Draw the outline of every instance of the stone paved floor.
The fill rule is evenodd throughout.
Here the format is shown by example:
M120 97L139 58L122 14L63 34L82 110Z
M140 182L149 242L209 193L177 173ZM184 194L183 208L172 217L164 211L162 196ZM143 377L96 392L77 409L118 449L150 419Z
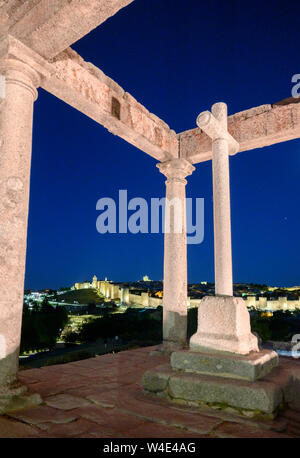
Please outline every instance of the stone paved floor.
M148 369L167 362L168 358L160 356L150 356L149 352L154 348L147 347L98 357L66 364L20 371L20 379L29 386L29 392L38 393L42 396L44 403L38 407L34 407L0 417L0 438L14 437L49 437L54 438L69 437L98 438L166 438L241 437L254 438L297 437L298 431L295 424L300 426L300 412L288 412L287 416L279 418L272 422L259 422L214 409L199 409L182 406L144 394L140 383L143 373ZM287 427L291 414L293 418L293 428Z

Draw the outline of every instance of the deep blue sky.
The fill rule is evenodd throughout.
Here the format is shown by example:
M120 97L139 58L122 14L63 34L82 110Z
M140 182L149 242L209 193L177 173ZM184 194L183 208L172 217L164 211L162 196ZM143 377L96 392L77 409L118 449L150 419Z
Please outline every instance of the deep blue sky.
M219 100L228 103L229 114L266 103L272 103L291 96L291 75L300 72L299 48L300 38L300 5L299 1L213 0L136 0L72 46L83 58L99 67L148 108L164 120L177 132L194 128L197 115ZM164 178L156 168L154 159L107 131L101 126L39 88L39 97L35 105L26 278L26 288L60 287L90 278L95 274L100 278L106 276L113 280L136 280L147 274L154 279L163 279L163 235L99 235L96 230L96 201L102 197L117 197L119 189L128 189L128 197L163 197L165 191ZM281 285L300 284L299 193L300 171L300 139L265 148L242 153L230 159L232 208L233 265L235 282L258 282ZM202 244L188 246L188 269L190 282L213 281L213 242L211 162L198 164L193 176L188 177L187 196L205 198L205 238Z

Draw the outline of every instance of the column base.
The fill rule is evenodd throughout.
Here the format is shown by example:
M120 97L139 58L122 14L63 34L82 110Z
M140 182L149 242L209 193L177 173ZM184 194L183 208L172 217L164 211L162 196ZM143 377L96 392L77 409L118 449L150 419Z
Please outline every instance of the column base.
M182 346L185 346L187 338L187 314L181 314L178 312L171 310L166 310L163 314L163 341L166 342L182 344Z
M40 395L35 393L36 394L27 393L28 388L17 380L9 385L0 387L0 414L2 415L6 413L24 409L30 407L38 405L42 403L42 399Z
M190 350L208 353L232 353L242 355L246 355L252 352L258 352L259 350L257 337L251 333L250 320L250 316L244 301L242 298L229 296L206 296L201 301L198 308L198 328L197 333L192 336L190 340Z
M158 346L154 351L150 352L151 357L152 356L169 356L174 352L182 350L186 348L187 350L187 344L184 344L180 342L167 341L163 341L163 343Z

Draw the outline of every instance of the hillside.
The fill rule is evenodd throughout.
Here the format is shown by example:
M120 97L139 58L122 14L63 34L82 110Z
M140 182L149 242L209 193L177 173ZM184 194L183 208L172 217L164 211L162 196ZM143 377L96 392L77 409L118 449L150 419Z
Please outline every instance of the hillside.
M80 304L87 304L93 302L97 304L103 303L103 298L99 297L95 289L80 289L78 290L72 290L58 296L59 303L60 302L64 300L67 303L74 303L74 301L76 301Z

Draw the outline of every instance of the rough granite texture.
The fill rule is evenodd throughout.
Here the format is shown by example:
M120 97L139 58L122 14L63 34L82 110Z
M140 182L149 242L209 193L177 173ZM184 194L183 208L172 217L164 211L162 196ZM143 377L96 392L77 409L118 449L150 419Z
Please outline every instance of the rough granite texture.
M213 182L213 200L214 222L214 254L215 276L215 294L220 295L233 296L232 261L231 236L231 219L230 196L229 163L229 152L232 150L236 152L239 148L238 144L228 132L227 125L227 105L224 103L215 103L211 109L211 113L207 111L199 115L197 119L197 123L209 136L212 140L212 160Z
M232 136L240 145L239 152L241 152L263 147L289 140L299 138L300 118L300 104L291 103L287 105L273 107L269 104L254 107L232 115L228 117L228 131ZM189 159L194 164L212 159L212 140L208 135L197 127L179 134L180 148L181 156Z
M164 280L163 311L163 341L180 342L183 346L186 342L187 322L187 251L186 228L186 209L185 198L186 176L191 175L195 168L190 162L185 159L177 158L157 165L160 171L167 177L166 184L166 202L170 202L169 211L166 206L165 219L164 250ZM173 200L175 204L172 211L171 204Z
M20 340L24 285L29 194L31 154L33 107L34 101L37 97L36 88L39 84L41 77L48 74L48 64L41 57L10 36L0 41L0 72L5 78L5 96L0 105L0 121L1 129L0 146L1 152L0 175L0 217L1 221L0 244L0 400L9 398L11 392L12 397L23 394L24 390L16 380Z
M172 370L171 364L161 365L149 370L144 374L142 383L146 391L155 393L161 397L165 397L178 402L189 404L210 404L221 405L237 409L241 411L244 409L254 412L261 412L267 414L272 414L282 405L288 403L297 407L300 391L299 383L300 377L300 366L294 363L289 366L285 362L281 364L260 380L252 381L248 381L209 375L204 375Z
M128 93L123 90L118 84L108 77L99 69L90 63L84 61L76 52L69 48L55 57L50 64L52 68L52 75L42 80L42 87L48 91L101 124L111 132L127 141L156 159L163 161L178 156L178 140L176 134L167 124L151 113ZM119 113L113 113L112 108L113 100L119 104Z
M193 351L208 352L227 352L246 355L253 351L258 352L258 344L257 337L251 333L250 320L250 316L244 301L242 298L226 296L207 296L202 299L198 308L198 327L197 332L190 338L190 349Z
M71 0L58 0L54 1L42 0L8 0L2 5L0 1L0 18L1 34L10 33L44 57L50 58L56 55L78 40L133 1L134 0Z
M171 354L171 365L174 370L232 378L237 379L242 379L252 381L266 376L272 369L278 365L278 356L276 352L269 350L263 350L259 352L252 352L246 356L204 353L189 351L176 351Z
M51 438L140 438L201 438L228 437L237 438L242 437L269 438L300 437L300 430L297 425L300 417L300 411L289 409L275 419L253 416L251 411L245 410L243 415L237 415L237 411L231 408L218 408L206 405L198 406L181 405L156 396L144 393L140 381L144 373L159 365L167 365L169 358L162 356L149 356L157 347L147 347L60 365L21 371L18 376L28 387L30 393L42 393L44 403L40 406L23 409L0 416L0 438L30 437ZM283 366L295 368L298 364L293 360Z

